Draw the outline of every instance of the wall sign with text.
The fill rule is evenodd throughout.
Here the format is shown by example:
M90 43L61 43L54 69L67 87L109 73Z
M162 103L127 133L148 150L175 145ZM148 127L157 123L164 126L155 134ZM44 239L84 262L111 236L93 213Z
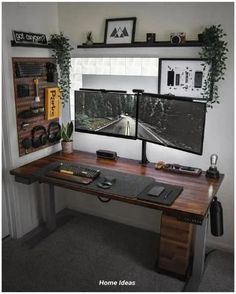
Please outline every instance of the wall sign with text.
M33 44L37 44L46 45L47 43L46 35L44 34L33 33L18 31L12 31L14 40L16 43Z
M50 88L45 88L45 119L48 120L59 118L61 114L61 103L60 96L61 98L60 89L57 87L48 87Z

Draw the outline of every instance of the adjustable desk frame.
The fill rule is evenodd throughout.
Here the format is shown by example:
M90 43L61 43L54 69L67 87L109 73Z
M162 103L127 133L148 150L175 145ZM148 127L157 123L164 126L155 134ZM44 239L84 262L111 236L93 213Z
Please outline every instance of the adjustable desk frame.
M111 169L122 172L131 173L138 175L150 176L161 182L183 186L184 190L171 206L167 206L149 202L135 198L129 198L118 195L109 195L109 190L99 191L89 191L89 187L84 188L74 183L47 177L44 181L45 192L49 197L46 209L46 226L49 231L54 231L56 228L55 197L54 186L59 186L73 190L82 192L97 196L106 197L116 200L133 204L147 207L163 211L163 213L179 221L174 225L178 227L178 223L190 223L194 224L195 230L195 236L193 236L194 247L193 248L193 256L192 273L185 286L184 291L197 291L204 269L206 232L208 211L212 200L218 190L223 179L223 175L217 180L210 180L206 178L204 173L198 177L167 173L163 171L158 171L154 169L154 164L150 163L146 166L139 165L138 161L120 158L116 161L104 159L97 159L94 154L83 152L75 151L69 155L65 155L60 152L55 153L51 155L33 162L24 166L12 170L11 174L15 176L16 181L26 184L30 184L34 182L43 182L35 174L38 170L55 161L71 161L75 163Z

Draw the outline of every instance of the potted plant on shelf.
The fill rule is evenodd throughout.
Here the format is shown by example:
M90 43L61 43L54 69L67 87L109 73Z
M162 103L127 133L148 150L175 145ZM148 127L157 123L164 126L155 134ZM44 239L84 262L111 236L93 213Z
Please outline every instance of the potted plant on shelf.
M73 122L71 121L66 124L62 124L61 134L62 140L61 142L62 146L62 152L68 154L69 154L73 152L73 142L72 138L73 132Z
M218 85L217 84L220 80L224 80L224 75L226 68L226 61L227 57L226 55L228 51L227 46L227 42L223 41L223 37L227 35L224 33L222 28L220 24L219 25L215 25L205 28L202 34L201 39L203 44L202 46L202 50L199 54L200 58L204 59L209 66L209 70L208 75L205 82L203 86L203 96L207 101L209 107L213 108L212 104L219 103ZM204 66L203 70L207 69Z
M74 49L73 48L70 44L68 38L64 36L62 32L59 33L61 34L52 34L50 37L49 43L52 48L53 54L52 56L54 57L58 66L58 84L61 90L61 99L63 107L64 107L67 102L69 101L70 95L70 74L71 60L71 56L70 52Z
M93 38L92 33L90 30L89 32L87 32L86 37L87 41L86 39L86 45L93 45Z

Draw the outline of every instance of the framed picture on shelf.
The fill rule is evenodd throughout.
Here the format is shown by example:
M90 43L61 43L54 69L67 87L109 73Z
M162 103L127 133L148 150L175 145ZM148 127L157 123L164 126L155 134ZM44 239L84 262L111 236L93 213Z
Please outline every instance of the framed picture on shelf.
M133 17L129 18L124 18L110 19L106 19L105 31L104 42L106 44L130 44L134 42L135 32L136 21L136 17Z
M199 99L203 99L203 87L208 75L209 67L204 60L200 59L183 59L175 58L171 59L163 58L159 58L159 67L158 90L158 94L186 97Z

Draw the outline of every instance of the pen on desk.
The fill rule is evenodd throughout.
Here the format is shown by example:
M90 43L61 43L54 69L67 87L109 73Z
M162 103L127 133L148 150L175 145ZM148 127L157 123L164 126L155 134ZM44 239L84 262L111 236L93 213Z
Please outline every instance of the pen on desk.
M164 199L167 199L168 197L172 192L172 190L170 190L164 197Z

